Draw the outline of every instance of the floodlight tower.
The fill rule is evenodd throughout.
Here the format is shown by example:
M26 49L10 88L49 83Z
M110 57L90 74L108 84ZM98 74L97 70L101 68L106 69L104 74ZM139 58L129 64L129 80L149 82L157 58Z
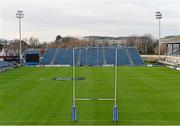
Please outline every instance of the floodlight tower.
M22 49L21 36L21 19L24 18L23 10L17 10L16 17L17 18L19 19L19 42L20 48L19 46L20 50L19 48L20 61L20 64L22 64Z
M161 52L160 54L160 51L161 51L160 47L160 43L161 31L161 23L162 15L160 11L156 12L156 19L160 20L159 21L159 38L158 47L159 45L158 51L159 53L158 53L160 57Z

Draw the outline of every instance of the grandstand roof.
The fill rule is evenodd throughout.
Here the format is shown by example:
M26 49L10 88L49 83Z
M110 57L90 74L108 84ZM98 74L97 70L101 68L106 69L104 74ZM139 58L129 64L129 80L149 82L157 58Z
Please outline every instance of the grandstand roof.
M178 36L168 36L164 38L160 39L160 43L171 44L180 44L180 35L176 35Z

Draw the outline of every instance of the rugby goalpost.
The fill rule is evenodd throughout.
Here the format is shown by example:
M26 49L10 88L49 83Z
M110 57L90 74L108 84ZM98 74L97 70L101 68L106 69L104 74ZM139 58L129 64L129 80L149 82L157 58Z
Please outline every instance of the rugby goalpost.
M107 101L114 101L114 104L112 114L113 114L112 119L115 122L119 121L118 120L118 113L117 98L117 65L118 67L117 62L117 54L118 56L117 47L115 50L115 58L114 73L114 98L76 98L76 82L75 67L76 67L75 62L75 49L77 48L73 48L73 73L72 77L73 75L72 84L72 95L73 93L72 102L72 120L73 122L77 121L77 112L76 101L88 101L92 100ZM98 48L97 50L97 56L98 54ZM86 54L87 52L87 47L86 49ZM87 53L86 55L86 59L87 59ZM86 65L87 65L87 61L86 60ZM98 56L97 57L98 59ZM98 67L98 64L97 65Z

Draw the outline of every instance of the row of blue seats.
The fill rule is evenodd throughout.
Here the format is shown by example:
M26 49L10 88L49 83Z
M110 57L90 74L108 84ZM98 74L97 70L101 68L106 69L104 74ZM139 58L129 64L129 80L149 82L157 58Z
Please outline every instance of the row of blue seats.
M14 67L14 65L8 62L4 61L0 61L0 72L6 71L10 69L13 69Z
M115 48L78 48L76 49L75 50L74 57L75 61L75 65L79 66L84 65L88 65L92 66L97 65L113 65L115 64L115 60L116 52ZM42 65L72 65L73 63L73 49L67 49L63 48L55 49L51 48L47 50L41 62ZM144 63L139 54L136 48L118 48L117 53L118 53L117 58L117 63L118 65L131 66L139 66L144 65Z
M0 68L3 68L11 66L12 64L8 62L4 61L0 61Z

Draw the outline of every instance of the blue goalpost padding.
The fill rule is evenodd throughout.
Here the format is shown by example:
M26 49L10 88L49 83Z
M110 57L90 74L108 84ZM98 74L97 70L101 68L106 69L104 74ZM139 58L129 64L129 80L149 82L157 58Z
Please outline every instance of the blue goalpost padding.
M76 121L76 106L73 106L72 109L72 121Z
M113 121L116 122L118 121L118 108L119 107L115 106L113 108Z

